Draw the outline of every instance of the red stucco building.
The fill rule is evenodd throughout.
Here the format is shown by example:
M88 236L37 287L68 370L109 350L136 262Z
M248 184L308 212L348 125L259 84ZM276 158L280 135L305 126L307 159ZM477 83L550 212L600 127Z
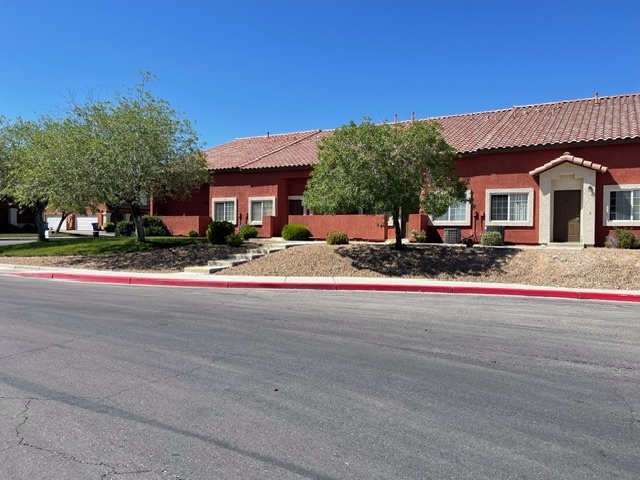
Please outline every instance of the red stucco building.
M469 179L469 202L452 206L444 217L434 218L417 212L411 216L406 230L427 230L429 241L436 242L471 236L478 238L485 229L501 229L506 242L517 244L577 243L587 245L602 245L609 232L616 226L640 230L640 93L514 107L509 109L433 118L442 125L444 138L461 154L456 164L460 176ZM317 156L317 141L331 132L317 130L237 139L206 151L209 168L214 172L212 184L203 186L188 202L172 201L153 206L153 214L163 215L174 234L185 234L190 228L203 232L209 220L228 220L238 226L247 223L256 224L262 237L278 236L286 223L302 223L308 225L313 235L320 239L333 230L343 230L353 239L383 240L394 237L393 229L383 215L314 215L301 205L301 197Z

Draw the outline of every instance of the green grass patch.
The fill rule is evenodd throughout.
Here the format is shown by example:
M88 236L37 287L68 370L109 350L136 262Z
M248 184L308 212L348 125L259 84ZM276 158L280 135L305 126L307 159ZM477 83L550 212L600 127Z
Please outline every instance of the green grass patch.
M38 234L34 233L0 233L0 238L36 238Z
M175 237L149 237L145 243L138 243L134 238L126 237L100 237L98 238L72 238L60 240L40 241L25 244L4 246L0 245L0 256L17 256L21 257L44 256L85 255L98 255L147 251L164 248L178 247L190 244L207 242L205 238Z

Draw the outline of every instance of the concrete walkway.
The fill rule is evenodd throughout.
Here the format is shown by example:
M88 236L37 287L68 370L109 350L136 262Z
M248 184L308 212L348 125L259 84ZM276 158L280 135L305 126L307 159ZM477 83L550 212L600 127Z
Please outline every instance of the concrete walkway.
M0 275L6 275L66 281L91 282L130 285L213 288L252 288L329 290L411 292L453 294L508 295L573 299L633 302L640 302L640 291L602 290L543 287L508 284L464 282L452 282L422 279L331 277L258 277L236 276L204 276L200 274L184 272L174 273L154 273L120 272L28 266L22 265L0 264Z

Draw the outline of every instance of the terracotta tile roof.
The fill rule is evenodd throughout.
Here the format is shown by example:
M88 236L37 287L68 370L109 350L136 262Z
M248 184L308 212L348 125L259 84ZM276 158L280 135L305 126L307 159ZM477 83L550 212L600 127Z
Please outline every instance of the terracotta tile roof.
M320 130L308 131L243 138L236 139L230 142L208 149L204 151L208 166L214 170L254 168L270 168L280 166L288 166L309 165L312 158L315 158L315 142L309 140L319 136ZM299 144L305 141L306 150L301 149ZM298 153L299 157L294 158L293 151Z
M460 153L473 153L488 150L550 145L560 145L594 141L629 139L640 139L640 94L630 94L523 106L500 110L432 118L442 124L444 138ZM310 166L316 163L317 141L332 131L308 131L238 139L205 151L209 166L215 170L236 169L259 169Z
M529 172L531 176L538 175L560 164L567 162L582 166L603 173L607 172L608 168L602 165L589 161L585 160L582 158L573 156L569 152L565 152L563 155L533 170Z
M483 150L536 146L631 138L640 138L640 94L631 94L524 106L516 106L509 109L472 114L436 118L443 126L443 134L449 143L461 153L471 153Z

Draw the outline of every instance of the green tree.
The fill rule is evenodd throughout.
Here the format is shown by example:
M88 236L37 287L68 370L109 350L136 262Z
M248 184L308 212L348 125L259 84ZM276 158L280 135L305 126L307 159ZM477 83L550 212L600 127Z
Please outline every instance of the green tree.
M91 180L94 202L117 207L125 203L131 205L138 241L145 241L141 210L142 202L152 199L158 201L166 197L185 198L209 179L201 145L191 123L172 107L168 101L154 97L146 87L146 83L154 77L146 71L141 82L132 89L117 93L115 101L105 101L89 102L82 106L74 105L71 110L74 122L80 126L83 133L78 139L86 159L83 176Z
M2 142L4 180L1 186L4 196L8 197L21 208L29 208L34 212L36 219L36 226L39 239L45 241L44 214L54 194L52 184L57 169L56 165L60 157L58 138L61 128L59 121L50 117L41 117L35 121L27 121L20 119L5 125L3 129Z
M359 125L352 121L347 125L339 128L319 142L318 163L314 168L303 197L303 204L318 213L345 213L361 209L370 212L387 213L392 216L396 234L396 248L402 249L403 227L410 213L423 209L434 215L441 215L454 202L465 200L466 182L460 179L455 170L456 151L446 143L441 134L441 126L436 122L415 121L408 123L383 123L375 126L367 117Z
M79 167L84 158L77 149L73 140L78 134L76 125L65 118L56 118L48 116L41 116L36 120L25 121L19 118L12 122L5 121L1 131L0 147L2 178L0 186L0 195L9 198L21 208L33 210L35 216L39 240L45 240L44 215L48 209L63 212L63 217L74 211L84 211L91 206L88 190L84 189Z

